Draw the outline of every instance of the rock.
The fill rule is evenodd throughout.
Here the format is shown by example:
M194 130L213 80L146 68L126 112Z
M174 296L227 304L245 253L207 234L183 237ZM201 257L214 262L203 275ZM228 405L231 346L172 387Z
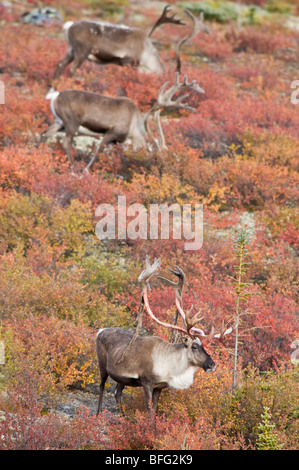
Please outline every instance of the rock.
M62 23L63 19L59 12L55 9L51 7L44 7L42 8L38 8L31 10L33 11L23 13L20 17L20 22L27 24L33 24L39 26L43 26L50 23Z
M299 18L295 16L290 16L287 20L285 24L286 27L292 30L299 31Z
M84 391L74 391L62 394L60 401L55 407L55 411L62 415L66 416L70 418L74 418L81 405L82 405L90 411L91 415L95 415L97 410L98 404L98 389L96 393L91 393ZM118 408L117 408L114 396L114 391L105 389L103 404L103 409L107 410L114 414L118 414L119 412Z

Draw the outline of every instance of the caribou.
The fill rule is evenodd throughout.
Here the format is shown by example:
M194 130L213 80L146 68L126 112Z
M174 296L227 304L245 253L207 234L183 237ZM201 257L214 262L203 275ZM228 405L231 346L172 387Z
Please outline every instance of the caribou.
M151 147L146 140L147 135L151 138L159 149L167 148L160 119L161 109L170 110L183 109L195 112L195 108L182 101L189 95L185 94L173 99L175 94L183 90L193 90L199 93L205 92L194 80L189 83L185 74L182 82L180 82L181 68L181 62L180 58L181 46L198 34L201 30L206 30L202 15L199 19L186 9L186 12L193 22L191 32L179 42L176 48L176 68L174 84L168 88L169 80L161 86L156 102L143 117L134 103L126 97L109 97L99 94L78 90L66 90L59 92L52 87L46 96L51 102L51 109L54 116L54 121L50 127L41 134L41 142L61 131L66 132L62 144L67 155L71 168L72 174L76 176L73 170L74 162L71 155L71 150L74 137L78 135L85 135L93 137L103 136L98 152L94 154L84 171L88 172L98 160L99 155L106 145L113 143L120 142L124 144L131 144L135 150L141 147ZM174 14L170 19L167 15L167 7L165 7L164 12L154 26L152 31L160 24L174 21ZM148 123L153 116L159 138L155 138Z
M200 367L206 372L213 372L216 368L214 361L204 348L202 340L209 341L215 338L221 339L232 331L232 328L227 328L216 335L214 327L209 334L205 334L203 330L195 326L200 321L199 312L192 316L190 311L185 313L182 307L182 291L186 276L180 268L173 272L179 279L177 285L166 278L158 277L175 287L177 308L184 322L184 327L163 322L157 318L150 307L147 293L151 277L157 275L157 271L161 264L160 259L155 259L151 266L147 255L146 260L146 268L141 274L138 279L141 284L141 294L138 312L138 322L135 334L131 331L119 328L112 328L100 329L97 334L96 347L100 376L100 385L97 415L102 411L102 404L105 384L109 376L116 382L115 399L118 406L122 410L121 400L122 392L125 386L138 387L143 387L146 409L155 414L157 411L158 401L162 390L166 388L181 389L187 389L193 384L195 370ZM164 327L178 331L182 337L174 342L167 341L157 336L138 336L142 322L142 316L144 308L155 322Z
M61 131L65 132L62 146L66 153L69 161L72 173L74 174L73 170L74 162L71 153L71 149L74 137L80 134L95 137L103 136L97 153L91 159L85 170L86 172L94 166L99 154L105 146L113 142L131 143L134 148L146 147L144 122L136 105L129 99L125 97L109 97L99 94L77 90L65 90L61 92L50 90L46 97L51 100L51 109L54 115L54 122L48 129L41 134L41 142Z
M64 29L69 46L65 57L57 66L54 75L54 80L60 77L65 68L71 63L70 70L71 75L75 74L76 69L80 67L84 61L88 58L101 64L114 64L122 66L127 65L136 65L141 69L158 74L163 74L165 69L156 49L151 41L151 37L156 28L163 24L168 23L180 25L184 25L183 21L175 18L175 14L171 16L167 16L170 7L167 5L149 33L137 27L129 27L125 25L120 25L99 21L81 20L74 22L69 21L64 25Z
M195 109L183 101L188 95L184 94L173 100L174 95L179 91L189 89L201 93L205 93L194 80L189 83L186 76L180 83L178 71L176 74L175 83L166 90L169 82L163 84L158 95L157 101L143 117L132 100L126 97L109 97L104 95L78 90L65 90L61 92L50 90L46 97L51 100L51 109L54 116L54 121L50 127L41 134L41 142L61 131L65 132L62 146L66 153L73 173L74 162L71 154L71 150L74 137L80 134L96 137L103 135L98 151L93 155L85 169L86 173L93 167L105 146L117 142L132 145L134 149L147 146L146 134L153 138L153 134L149 127L149 120L154 114L160 140L154 140L159 148L166 148L164 136L160 121L160 109L182 109L194 111Z

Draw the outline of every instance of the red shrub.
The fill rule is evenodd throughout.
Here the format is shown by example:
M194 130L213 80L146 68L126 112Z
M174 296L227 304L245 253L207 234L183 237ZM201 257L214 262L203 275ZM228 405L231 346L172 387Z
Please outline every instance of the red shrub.
M234 51L239 52L244 51L249 52L253 52L261 54L275 54L277 50L287 47L288 43L286 35L280 32L276 31L270 31L265 30L265 26L262 31L251 26L245 26L238 34L231 37L227 33L227 37L230 41L232 38L235 42L234 47Z
M72 321L60 320L52 316L48 318L44 315L27 318L20 314L6 321L1 335L6 342L7 363L5 367L5 372L8 390L14 392L16 386L23 390L25 400L33 400L33 404L44 395L54 398L58 391L64 391L68 386L81 382L83 386L92 381L95 355L94 350L94 333L81 324L75 325Z
M17 405L13 412L4 409L1 413L0 430L1 441L0 442L0 449L5 450L90 450L95 449L99 450L106 447L106 438L103 431L103 424L100 419L90 415L88 411L82 407L77 413L75 417L71 420L52 412L47 414L43 412L40 405L35 402L33 406L26 402L26 406L21 406L16 402L20 400L20 396L14 397L10 395L10 406Z

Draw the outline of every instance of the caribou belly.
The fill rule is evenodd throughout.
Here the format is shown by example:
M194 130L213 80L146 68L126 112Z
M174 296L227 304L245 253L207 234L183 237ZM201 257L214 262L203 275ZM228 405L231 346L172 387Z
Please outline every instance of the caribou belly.
M94 137L99 137L99 134L101 134L101 132L98 132L92 131L86 127L84 126L79 126L77 133L78 134Z

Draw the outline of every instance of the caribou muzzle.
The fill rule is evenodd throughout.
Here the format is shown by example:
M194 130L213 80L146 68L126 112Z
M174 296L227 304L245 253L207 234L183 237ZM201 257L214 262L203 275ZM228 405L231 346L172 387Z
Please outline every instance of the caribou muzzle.
M207 372L214 372L216 369L216 365L210 356L208 356L208 357L204 363L203 366L204 371Z

